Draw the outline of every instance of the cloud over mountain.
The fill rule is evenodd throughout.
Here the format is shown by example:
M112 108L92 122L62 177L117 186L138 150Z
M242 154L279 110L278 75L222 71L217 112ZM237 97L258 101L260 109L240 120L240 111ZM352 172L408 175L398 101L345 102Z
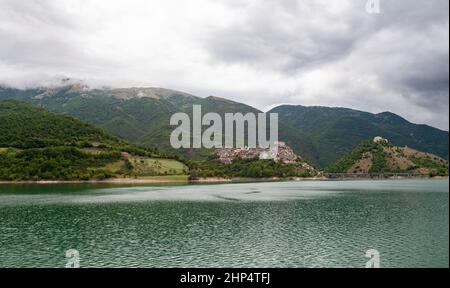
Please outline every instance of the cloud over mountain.
M367 0L301 0L271 0L173 1L122 0L100 1L78 0L42 0L32 1L0 0L0 82L19 87L39 85L58 75L84 79L91 85L127 86L157 86L177 89L204 96L212 95L223 96L248 103L262 109L282 103L309 105L342 106L375 112L390 110L414 122L430 124L448 130L449 94L449 5L448 0L381 0L381 14L368 14L365 9Z

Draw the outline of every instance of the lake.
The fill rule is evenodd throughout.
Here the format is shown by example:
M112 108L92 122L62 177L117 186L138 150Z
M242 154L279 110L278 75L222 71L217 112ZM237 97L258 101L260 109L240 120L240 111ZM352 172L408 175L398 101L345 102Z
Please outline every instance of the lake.
M159 186L134 186L124 187L100 184L56 185L0 185L0 267L63 267L67 264L66 251L72 248L78 250L81 267L366 267L366 250L375 249L379 252L381 267L449 267L449 180L390 180L384 181L315 181L243 184Z

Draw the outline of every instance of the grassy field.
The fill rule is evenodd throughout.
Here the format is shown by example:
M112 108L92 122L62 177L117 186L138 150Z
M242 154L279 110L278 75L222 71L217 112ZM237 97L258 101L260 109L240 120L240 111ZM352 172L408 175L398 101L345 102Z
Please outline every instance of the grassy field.
M81 150L86 153L88 153L94 155L99 155L107 152L103 149L95 148L82 148Z
M162 159L143 157L135 156L127 158L133 167L131 175L142 179L150 178L156 180L168 180L164 177L169 177L170 179L181 180L185 180L186 176L188 172L188 168L183 164L177 161L169 159ZM121 173L121 171L126 171L126 160L121 160L116 162L110 163L101 168L114 173ZM175 178L179 175L182 179ZM158 179L159 176L162 179Z
M125 161L123 160L121 160L116 162L108 164L103 168L113 173L117 173L122 170L123 170L125 166Z
M6 153L8 150L8 148L1 148L0 146L0 153Z
M169 175L182 175L187 174L188 168L183 164L175 160L140 157L133 156L128 159L133 166L133 170L136 175L141 176Z

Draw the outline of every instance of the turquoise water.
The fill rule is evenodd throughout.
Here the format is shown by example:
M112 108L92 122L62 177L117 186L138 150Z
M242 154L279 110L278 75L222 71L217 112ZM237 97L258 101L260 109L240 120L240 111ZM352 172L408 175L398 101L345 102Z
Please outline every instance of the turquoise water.
M381 267L449 267L449 180L403 180L399 181L323 181L185 186L143 186L123 187L103 185L0 185L0 267L64 267L67 261L65 252L70 249L79 250L81 267L364 267L368 260L365 256L366 250L375 249L380 253Z

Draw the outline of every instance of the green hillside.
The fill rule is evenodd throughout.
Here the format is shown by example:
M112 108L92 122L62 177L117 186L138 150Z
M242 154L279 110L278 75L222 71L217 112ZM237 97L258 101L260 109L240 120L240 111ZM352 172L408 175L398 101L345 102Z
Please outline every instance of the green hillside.
M52 113L28 103L10 100L0 101L0 180L80 180L101 179L117 177L129 177L188 174L187 167L178 161L166 159L155 149L145 148L130 144L109 135L105 131L73 118Z
M192 159L206 160L213 152L202 149L175 150L171 149L169 141L170 134L173 129L169 124L170 117L177 112L191 113L193 104L202 105L203 113L214 112L221 114L228 113L261 112L247 105L216 97L202 98L172 90L153 88L104 89L90 89L82 85L72 85L63 87L22 90L0 87L0 99L20 99L34 103L50 111L72 116L104 129L110 134L135 144L150 147L157 147L163 151ZM448 160L449 138L448 132L424 125L413 124L392 113L375 114L343 108L311 107L282 105L269 112L280 114L279 138L293 148L296 153L314 165L324 167L336 161L364 140L380 135L387 137L394 145L411 147L420 151L431 153Z
M173 150L170 145L170 135L174 128L169 125L170 117L175 113L182 112L192 115L192 105L202 105L202 114L213 112L223 115L227 113L260 113L261 111L247 105L216 97L201 98L181 92L164 89L150 88L106 89L96 89L90 90L80 86L74 85L50 89L42 89L20 90L8 88L0 89L0 99L20 99L29 101L51 111L72 116L104 129L113 135L139 145L150 147L157 147L164 151L193 159L206 159L214 153L209 150L201 149ZM319 156L314 146L302 132L281 122L279 128L280 140L284 141L305 159L316 164Z
M315 107L295 106L284 105L274 108L269 112L279 113L280 120L284 123L300 130L311 140L319 155L318 163L322 166L326 166L336 161L345 154L350 152L353 148L366 139L372 139L381 134L396 146L407 146L422 151L438 155L443 158L448 159L449 139L449 133L426 125L419 125L411 123L395 114L388 112L377 114L342 108Z
M98 143L100 144L115 145L125 144L119 141L102 130L70 117L57 115L24 102L14 101L0 101L0 147L31 148L39 148L51 146L80 146Z
M344 156L335 163L329 166L325 171L331 173L354 173L358 174L377 173L408 173L421 174L433 176L448 176L449 170L448 161L430 153L424 153L408 147L397 147L387 141L374 142L373 140L366 140L360 144L349 153Z

